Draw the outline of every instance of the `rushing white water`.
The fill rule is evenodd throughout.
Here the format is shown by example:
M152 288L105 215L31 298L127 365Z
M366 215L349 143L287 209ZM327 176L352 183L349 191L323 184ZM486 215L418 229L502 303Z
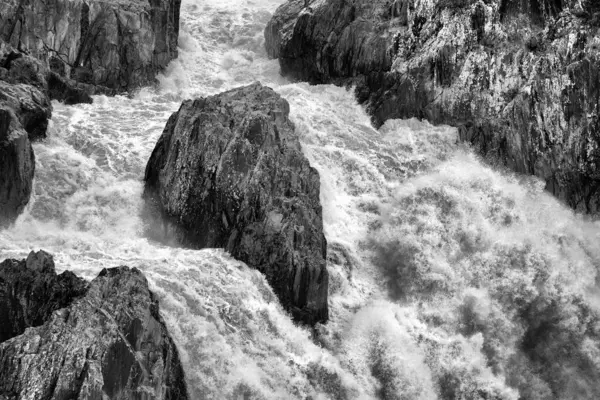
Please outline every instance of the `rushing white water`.
M34 144L37 159L35 193L27 210L12 229L0 232L0 258L23 257L31 250L44 249L54 254L57 265L91 279L104 267L127 265L142 268L160 299L162 313L181 352L190 391L193 399L379 398L384 399L496 399L597 398L600 366L600 300L597 271L600 261L600 225L572 213L545 193L539 181L499 172L483 164L469 149L456 144L456 130L415 121L390 121L380 130L373 129L366 114L345 89L324 85L292 84L279 77L277 61L266 60L262 30L281 0L183 1L179 57L159 79L159 88L143 90L133 98L97 96L93 105L65 106L57 103L47 141ZM141 210L144 167L167 119L183 99L215 93L257 80L273 87L288 100L304 152L321 174L321 196L329 254L331 321L312 332L291 323L262 276L217 249L197 251L162 246L145 238Z

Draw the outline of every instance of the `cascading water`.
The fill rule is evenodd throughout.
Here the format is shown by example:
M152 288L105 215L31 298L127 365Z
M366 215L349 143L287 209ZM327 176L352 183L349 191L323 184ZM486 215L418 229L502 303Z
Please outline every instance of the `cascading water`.
M292 84L279 77L277 62L265 59L262 29L281 0L245 0L217 1L183 0L179 59L171 63L156 89L145 89L132 98L97 96L93 105L65 106L57 103L47 141L34 144L37 159L35 192L28 209L13 228L0 232L0 259L25 256L32 249L44 249L55 254L57 266L92 279L101 268L122 265L143 269L161 303L162 313L179 348L193 399L281 398L496 399L597 398L600 388L600 293L596 285L600 254L600 224L575 215L545 193L537 180L499 172L481 163L470 150L456 144L456 130L415 121L390 121L377 131L348 90L327 85ZM312 332L292 324L263 277L219 250L194 251L160 245L145 238L141 210L144 167L167 119L183 99L215 93L257 80L274 88L288 100L304 152L321 174L324 221L329 246L330 296L330 322Z

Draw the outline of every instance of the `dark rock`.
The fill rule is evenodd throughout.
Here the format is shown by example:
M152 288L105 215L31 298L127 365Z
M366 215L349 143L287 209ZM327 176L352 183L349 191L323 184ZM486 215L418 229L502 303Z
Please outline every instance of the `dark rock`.
M32 188L35 165L34 153L27 134L23 129L13 110L9 107L0 103L0 227L11 224L24 209L29 200Z
M20 51L24 51L41 61L51 71L66 78L70 78L81 83L102 86L119 91L124 91L154 82L156 74L177 56L177 45L179 26L180 0L148 0L111 1L89 0L4 0L0 5L0 37Z
M265 30L267 52L278 58L284 75L314 83L332 83L356 86L357 99L366 104L375 124L380 125L389 118L424 118L436 124L448 124L458 127L460 140L469 142L492 162L502 164L522 173L534 174L545 180L547 190L577 210L594 213L600 212L600 118L598 114L600 86L600 38L596 24L599 10L596 2L568 0L438 0L420 3L403 14L398 12L403 5L395 1L390 13L390 2L386 0L363 2L336 0L314 2L306 9L303 0L290 0L279 8Z
M26 328L39 326L48 320L54 311L70 305L73 300L86 292L87 288L86 282L68 271L57 276L52 256L43 251L31 252L26 260L5 260L0 265L0 343L23 333Z
M312 324L328 319L327 293L326 242L322 228L322 210L319 202L320 182L318 172L311 167L302 153L293 125L289 120L289 104L271 89L257 83L214 96L184 102L178 112L172 115L147 164L145 195L153 206L158 208L166 220L166 234L175 236L178 242L194 248L223 247L236 258L263 272L283 304L297 320Z
M53 72L49 72L47 76L47 88L50 98L63 102L68 105L83 103L91 104L93 101L89 93L84 89L77 87L74 81L70 81Z
M158 302L148 287L147 281L139 270L126 267L105 269L89 285L86 292L84 283L73 275L54 275L52 260L46 253L31 254L26 262L8 260L1 264L14 279L4 285L19 294L19 300L31 306L49 295L52 302L58 299L70 305L53 312L48 308L30 317L45 319L42 325L27 329L21 334L0 344L0 398L16 399L21 398L50 399L188 399L187 390L177 350L160 315ZM27 285L35 289L27 294ZM28 269L19 275L19 269Z

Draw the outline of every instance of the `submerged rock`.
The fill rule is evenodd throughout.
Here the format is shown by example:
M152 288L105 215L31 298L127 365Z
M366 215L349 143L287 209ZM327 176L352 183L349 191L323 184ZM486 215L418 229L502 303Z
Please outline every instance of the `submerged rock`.
M147 164L145 197L166 217L166 236L173 235L179 243L196 248L223 247L236 258L263 272L284 306L300 321L311 324L328 320L327 294L328 276L326 265L326 240L323 233L319 175L302 153L293 125L289 120L289 104L271 89L257 83L214 96L184 102L177 113L171 116Z
M157 73L163 69L173 59L177 57L177 44L179 28L179 16L181 0L152 0L105 1L93 0L5 0L0 5L0 37L19 50L27 52L41 61L53 71L59 75L82 83L106 87L120 91L127 90L153 82Z
M12 224L23 210L29 201L32 189L35 166L35 160L33 150L26 131L22 127L20 122L11 108L0 102L0 228Z
M377 126L391 118L423 118L437 124L448 124L458 127L460 140L470 142L483 155L518 172L538 175L546 182L546 189L577 210L595 213L600 211L600 119L598 114L600 83L600 37L598 33L598 7L594 1L516 0L463 1L433 0L316 1L290 0L279 8L265 30L267 50L270 56L279 58L282 74L314 83L331 83L355 85L358 100L365 103Z
M44 252L31 253L26 261L6 260L0 266L0 309L9 311L0 315L2 325L14 328L9 334L19 334L0 344L0 398L73 399L187 399L187 390L177 350L160 315L158 302L148 287L147 281L139 270L126 267L105 269L88 285L68 271L56 277L52 258Z

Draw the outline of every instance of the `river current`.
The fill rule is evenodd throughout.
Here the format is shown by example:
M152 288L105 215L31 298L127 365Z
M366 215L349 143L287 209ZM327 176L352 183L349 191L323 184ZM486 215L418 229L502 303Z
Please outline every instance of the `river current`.
M263 29L281 0L183 0L179 56L159 78L159 87L143 89L132 98L95 96L93 105L66 106L56 102L47 140L35 144L36 174L33 199L14 227L0 232L0 258L24 258L30 250L43 249L53 254L59 271L69 269L91 280L104 267L126 265L143 270L160 301L162 314L179 348L192 399L501 399L592 398L598 391L597 373L600 368L600 293L597 286L600 261L600 224L573 213L543 191L543 182L497 170L483 163L468 147L457 144L457 130L412 120L392 120L377 130L346 88L289 82L279 76L278 62L265 57ZM287 98L304 152L321 177L321 192L330 277L330 322L311 331L293 324L262 275L217 249L195 251L161 245L146 238L141 213L144 168L170 114L186 99L216 93L259 80Z

